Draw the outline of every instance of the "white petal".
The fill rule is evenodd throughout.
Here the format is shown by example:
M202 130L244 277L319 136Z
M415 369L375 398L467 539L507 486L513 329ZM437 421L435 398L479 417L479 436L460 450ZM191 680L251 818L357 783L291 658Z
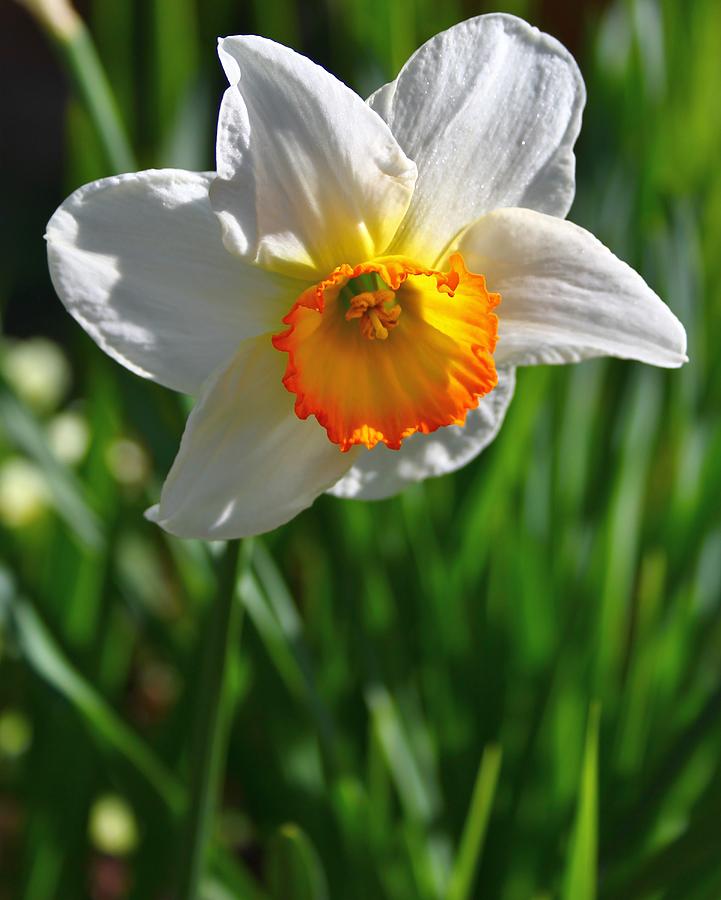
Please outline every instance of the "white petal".
M464 427L449 426L428 434L417 433L405 439L399 451L389 450L385 445L378 445L373 450L361 452L346 475L329 490L336 497L372 500L382 499L398 493L411 484L431 476L439 476L456 470L467 464L492 442L501 427L515 387L515 374L513 369L500 369L499 383L492 393L481 399L478 407L469 413Z
M522 206L565 217L573 201L575 162L572 149L580 127L585 92L582 77L572 56L558 41L510 15L494 14L473 18L431 38L408 61L394 82L382 88L367 101L387 121L404 152L418 164L418 183L409 210L391 249L412 254L432 265L456 234L484 213L500 207Z
M659 366L675 367L685 363L686 339L684 328L671 311L634 270L616 257L589 232L569 222L524 209L506 209L491 213L474 224L461 239L459 248L471 270L485 274L490 290L501 292L502 301L496 311L499 317L499 339L495 355L498 365L524 365L574 362L591 357L605 355L634 359Z
M230 84L224 96L218 124L217 153L218 178L211 190L211 201L223 224L227 246L245 257L272 268L314 278L345 262L352 265L379 254L386 248L409 204L417 168L402 152L385 123L357 95L323 69L289 49L261 37L227 37L219 43L219 54Z
M286 355L273 349L268 335L244 341L228 367L219 371L208 380L188 420L179 451L164 486L159 506L145 514L171 533L184 537L227 539L262 533L281 525L312 504L316 497L341 477L353 462L354 453L344 454L329 441L323 428L313 419L302 421L293 414L293 397L280 382L287 362Z
M47 226L49 268L54 287L68 310L106 352L135 372L178 390L194 393L211 372L232 355L241 339L274 329L305 285L247 264L227 252L222 243L220 229L207 197L212 174L160 169L102 179L76 190L57 210Z

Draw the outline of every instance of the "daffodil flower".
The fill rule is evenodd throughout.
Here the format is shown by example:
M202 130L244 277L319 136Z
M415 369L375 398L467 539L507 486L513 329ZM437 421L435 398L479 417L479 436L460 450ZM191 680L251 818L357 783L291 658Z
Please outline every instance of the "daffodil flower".
M338 497L387 498L414 481L456 470L477 455L496 435L512 396L516 366L572 362L605 354L673 368L685 362L685 329L642 278L583 229L564 220L574 196L574 148L586 94L578 67L563 45L512 15L489 15L468 20L429 40L409 59L396 79L364 101L322 68L277 43L252 35L221 39L219 56L229 82L219 113L216 174L159 169L103 179L76 190L52 216L47 233L50 270L55 288L68 309L105 351L136 373L197 397L174 463L150 518L174 534L215 539L260 533L288 521L328 489Z

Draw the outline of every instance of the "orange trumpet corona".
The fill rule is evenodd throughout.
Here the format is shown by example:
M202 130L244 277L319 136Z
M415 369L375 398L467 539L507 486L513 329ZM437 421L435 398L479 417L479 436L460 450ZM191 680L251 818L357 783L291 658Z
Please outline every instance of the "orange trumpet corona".
M498 384L493 356L497 338L497 316L492 312L500 301L500 294L488 292L483 276L468 271L460 254L454 253L446 273L420 266L403 256L383 257L354 267L339 265L328 277L302 293L283 320L289 328L272 338L275 348L289 354L283 384L296 395L295 412L302 420L313 414L343 452L360 443L370 449L380 442L399 450L403 439L416 432L429 433L442 426L464 424L467 412Z

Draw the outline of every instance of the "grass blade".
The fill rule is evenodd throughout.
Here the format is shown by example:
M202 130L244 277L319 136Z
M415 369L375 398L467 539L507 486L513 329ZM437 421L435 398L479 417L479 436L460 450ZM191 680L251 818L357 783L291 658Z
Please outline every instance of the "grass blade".
M127 758L157 791L172 811L179 813L183 806L183 793L180 784L164 765L147 747L141 738L121 719L96 690L70 663L33 607L24 599L15 596L9 603L9 611L16 628L22 653L34 671L68 700L104 741ZM0 598L7 603L9 597Z
M137 168L132 149L122 122L112 90L91 35L80 16L72 9L49 12L38 5L29 7L35 15L38 22L53 43L93 123L111 171L115 173L132 171Z
M598 813L598 748L600 717L600 705L596 701L590 706L576 815L572 834L561 900L595 900L597 879Z
M326 879L317 852L306 835L297 825L287 824L280 828L270 848L269 869L269 878L271 886L271 896L277 900L328 900L329 895Z
M227 748L231 717L228 701L230 691L229 662L240 633L243 607L239 601L237 586L242 579L238 569L247 565L250 544L246 542L240 563L240 541L230 541L226 545L218 567L217 592L210 605L205 632L201 640L201 679L191 753L190 798L185 845L180 865L179 896L187 900L199 900L201 880L206 869L210 839L216 815L227 757Z
M100 549L104 542L101 525L97 516L86 501L80 484L70 470L56 459L49 447L44 431L33 415L4 384L0 384L0 421L5 432L20 449L36 462L45 475L57 511L80 541L90 549Z
M446 900L467 900L471 897L475 875L478 870L502 761L502 749L496 744L491 744L485 748L480 762L469 809L464 827L458 852L452 872Z

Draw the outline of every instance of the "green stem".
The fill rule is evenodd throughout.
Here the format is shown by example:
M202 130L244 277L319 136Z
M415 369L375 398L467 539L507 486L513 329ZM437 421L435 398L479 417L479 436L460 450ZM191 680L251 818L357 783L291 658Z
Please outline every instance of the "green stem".
M185 849L180 860L179 899L184 900L198 900L201 878L205 870L209 844L227 752L227 745L231 718L228 700L229 688L228 660L238 640L242 617L242 606L236 592L240 574L238 562L240 541L228 542L219 566L217 594L209 610L201 650L201 670L195 721L195 733L191 757L191 778ZM250 542L246 542L240 571L248 558Z
M137 167L132 149L120 117L112 91L89 31L80 20L69 39L57 41L56 45L72 77L74 85L92 121L101 143L107 161L114 173L135 171Z
M82 19L67 0L20 0L52 41L72 79L75 88L88 113L99 138L109 167L115 173L134 171L137 166L113 93L90 34Z

